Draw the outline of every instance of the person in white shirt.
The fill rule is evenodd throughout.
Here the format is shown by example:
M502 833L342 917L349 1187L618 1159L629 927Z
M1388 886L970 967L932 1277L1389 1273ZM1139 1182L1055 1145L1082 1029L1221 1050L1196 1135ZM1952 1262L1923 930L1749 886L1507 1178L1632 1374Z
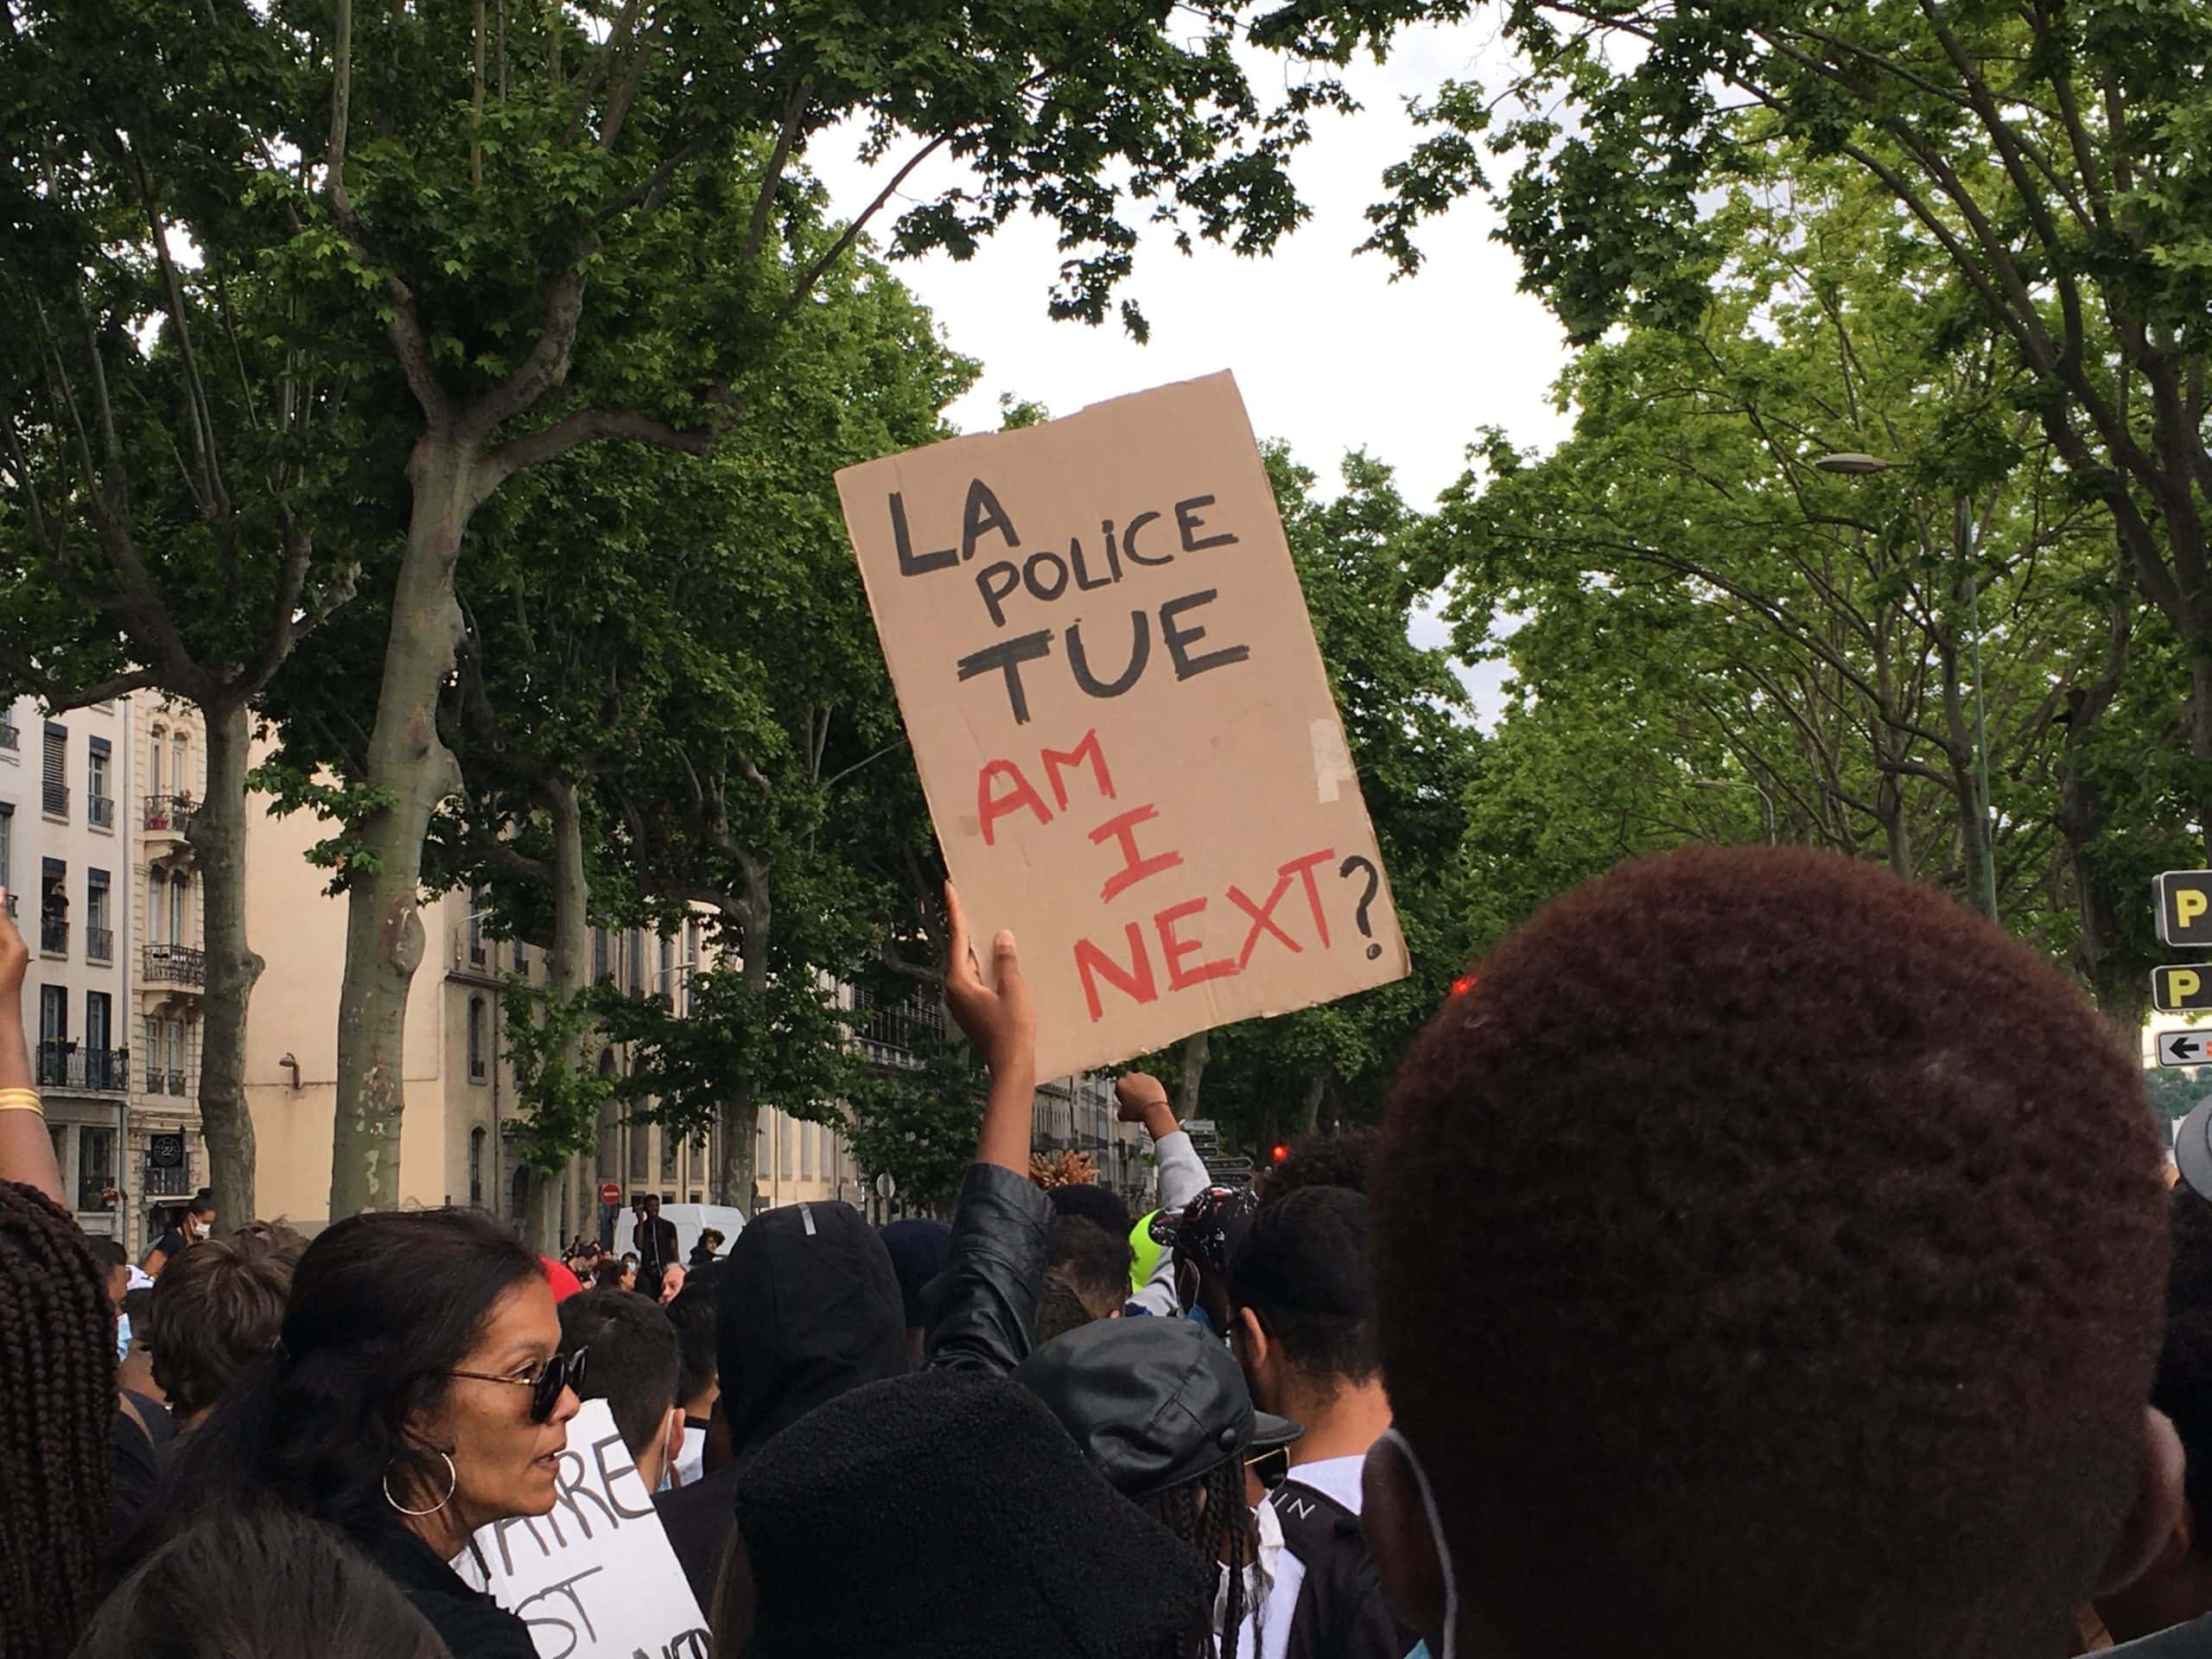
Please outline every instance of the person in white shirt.
M1255 1408L1303 1423L1305 1435L1287 1448L1289 1475L1264 1500L1280 1523L1284 1547L1259 1616L1259 1659L1404 1659L1418 1639L1391 1614L1361 1530L1362 1471L1366 1452L1390 1425L1390 1409L1382 1382L1368 1275L1366 1199L1344 1188L1316 1185L1262 1205L1228 1260L1230 1346L1244 1373Z

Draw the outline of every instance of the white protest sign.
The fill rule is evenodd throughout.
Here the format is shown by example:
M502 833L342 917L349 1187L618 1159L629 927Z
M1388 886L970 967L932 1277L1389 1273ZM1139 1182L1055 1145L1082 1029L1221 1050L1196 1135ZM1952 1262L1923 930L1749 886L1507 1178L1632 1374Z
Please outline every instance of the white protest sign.
M454 1565L462 1577L527 1624L540 1659L707 1659L712 1647L708 1628L604 1398L586 1402L569 1425L569 1444L560 1460L557 1503L546 1516L513 1518L481 1529L472 1541L489 1574L466 1552Z

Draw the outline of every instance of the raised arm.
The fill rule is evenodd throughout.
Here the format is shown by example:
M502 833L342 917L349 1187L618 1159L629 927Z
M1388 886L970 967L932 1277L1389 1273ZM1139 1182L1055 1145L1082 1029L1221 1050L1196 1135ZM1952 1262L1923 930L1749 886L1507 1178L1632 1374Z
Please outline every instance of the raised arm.
M1004 1375L1025 1358L1033 1345L1036 1306L1046 1268L1052 1206L1027 1174L1035 1078L1034 1016L1012 935L1001 931L994 943L995 986L984 985L957 893L948 883L945 894L951 938L945 998L955 1018L988 1064L990 1083L974 1162L965 1174L956 1210L946 1269L936 1284L926 1350L931 1368L964 1369Z
M1141 1122L1154 1143L1159 1180L1159 1208L1162 1213L1177 1214L1211 1183L1210 1174L1175 1116L1164 1086L1148 1073L1131 1072L1116 1081L1116 1095L1121 1122ZM1148 1281L1136 1291L1132 1301L1156 1316L1169 1316L1181 1312L1175 1291L1173 1255L1164 1252Z
M0 1179L34 1187L65 1209L68 1208L40 1101L33 1083L22 1008L22 993L29 960L28 948L8 911L6 889L0 889Z

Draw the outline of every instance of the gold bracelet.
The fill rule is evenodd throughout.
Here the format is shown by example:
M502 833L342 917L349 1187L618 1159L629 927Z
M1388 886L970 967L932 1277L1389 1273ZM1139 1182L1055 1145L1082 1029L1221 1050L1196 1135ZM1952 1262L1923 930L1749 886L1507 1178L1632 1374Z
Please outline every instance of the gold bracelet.
M42 1114L42 1103L38 1094L31 1089L16 1088L0 1090L0 1112L16 1111L30 1111Z

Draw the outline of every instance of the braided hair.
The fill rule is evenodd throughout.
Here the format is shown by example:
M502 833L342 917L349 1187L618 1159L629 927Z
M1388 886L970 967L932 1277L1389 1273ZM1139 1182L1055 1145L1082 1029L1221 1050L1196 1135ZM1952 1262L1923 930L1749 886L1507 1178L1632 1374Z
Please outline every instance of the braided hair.
M0 1659L46 1659L67 1650L98 1600L101 1562L111 1526L109 1443L117 1408L113 1309L105 1291L105 1274L84 1234L67 1212L30 1186L0 1180Z
M1255 1558L1251 1516L1246 1502L1243 1459L1232 1456L1198 1477L1141 1501L1138 1506L1176 1536L1194 1548L1206 1562L1226 1567L1227 1603L1217 1637L1212 1624L1212 1605L1206 1606L1187 1643L1179 1650L1183 1659L1236 1659L1240 1627L1245 1614L1244 1569Z

